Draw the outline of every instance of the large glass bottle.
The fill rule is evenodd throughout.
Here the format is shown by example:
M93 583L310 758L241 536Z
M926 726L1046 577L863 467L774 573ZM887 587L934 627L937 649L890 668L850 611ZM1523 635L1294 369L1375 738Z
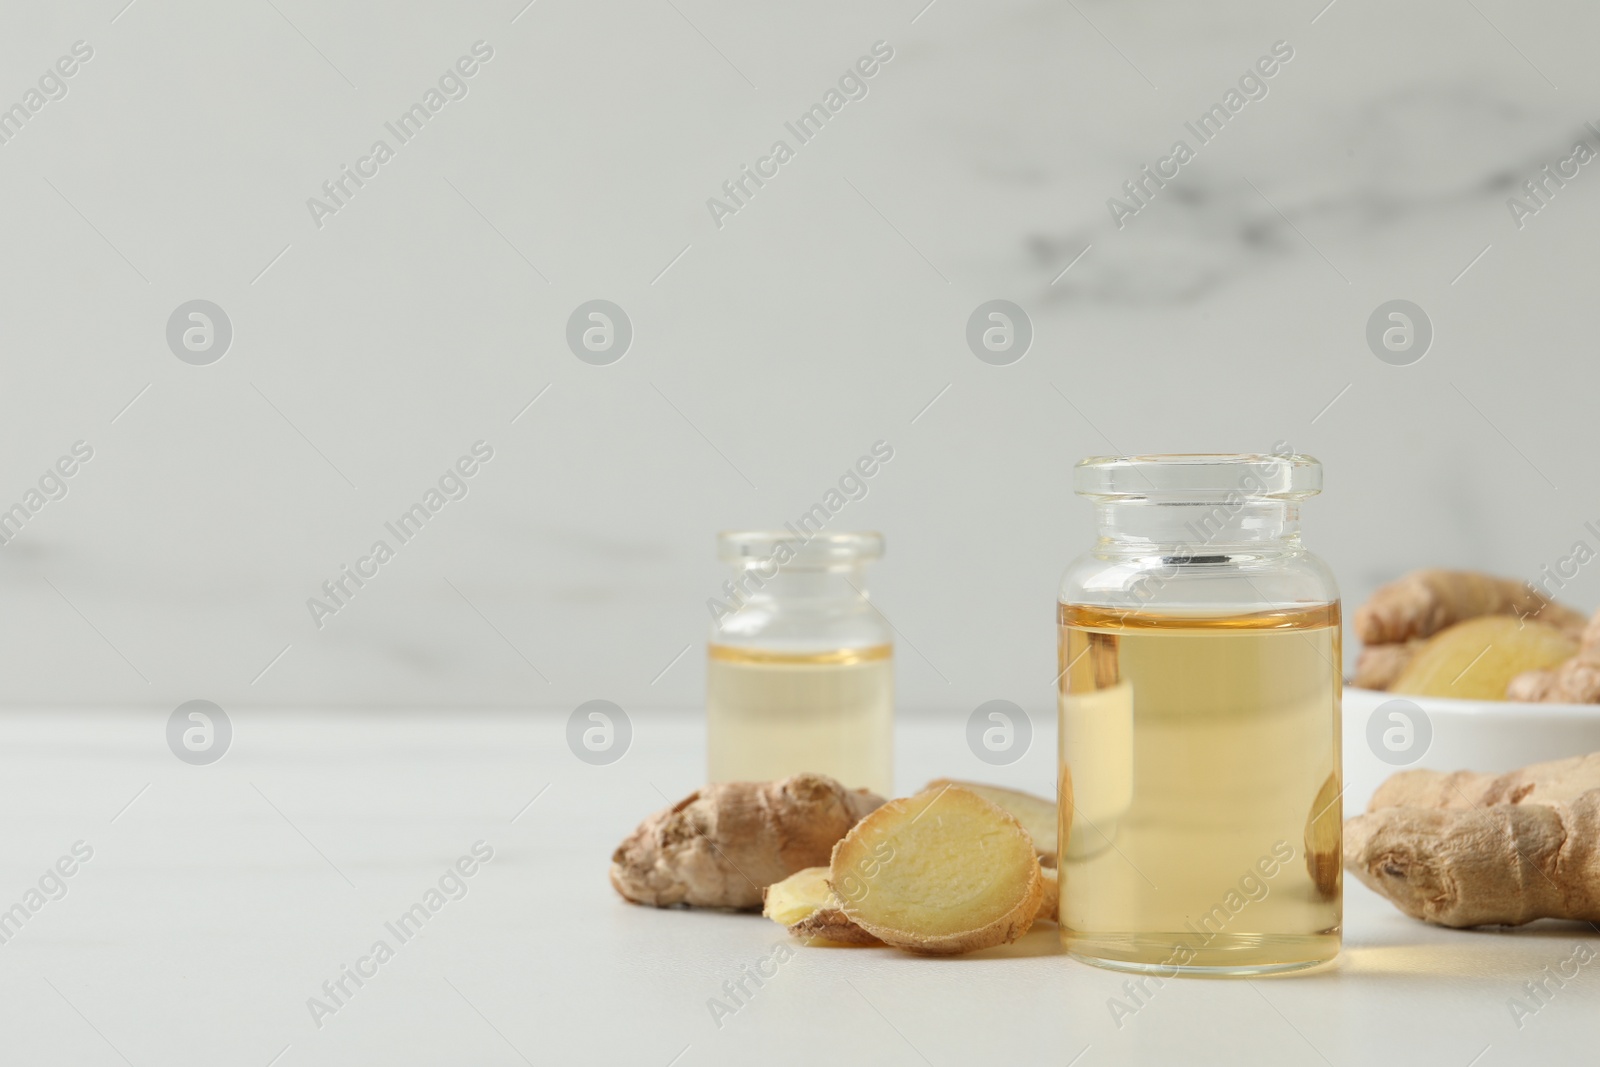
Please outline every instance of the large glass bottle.
M1321 464L1306 455L1250 454L1090 458L1076 466L1075 489L1095 504L1099 538L1064 574L1058 603L1061 809L1060 932L1070 954L1097 965L1157 973L1263 973L1312 966L1337 955L1341 934L1340 607L1333 575L1299 540L1299 503L1321 489Z
M865 564L883 555L883 537L874 532L797 535L789 531L727 532L719 535L719 556L735 570L724 590L730 610L714 621L708 649L707 700L708 780L767 780L805 771L828 774L851 788L867 787L884 796L893 796L893 671L891 630L869 602L864 576Z

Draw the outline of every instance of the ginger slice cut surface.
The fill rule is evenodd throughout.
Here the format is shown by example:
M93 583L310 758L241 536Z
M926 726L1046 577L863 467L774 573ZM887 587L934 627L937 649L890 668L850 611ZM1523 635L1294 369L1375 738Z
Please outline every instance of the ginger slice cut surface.
M786 927L807 918L821 908L828 906L836 900L828 884L829 867L817 866L803 869L766 889L762 915Z
M1034 794L1003 787L945 778L930 781L924 790L935 790L951 785L962 787L996 804L1014 816L1030 834L1043 864L1054 867L1058 851L1058 807L1056 802Z
M1455 624L1432 637L1416 654L1388 689L1390 693L1490 700L1503 700L1513 679L1527 671L1548 668L1567 660L1578 651L1579 644L1570 634L1544 623L1503 615L1479 617Z
M1012 814L968 789L953 784L887 803L857 824L833 850L829 881L850 921L888 944L922 954L954 954L1011 942L1026 932L1038 911L1043 892L1043 878L1031 835Z

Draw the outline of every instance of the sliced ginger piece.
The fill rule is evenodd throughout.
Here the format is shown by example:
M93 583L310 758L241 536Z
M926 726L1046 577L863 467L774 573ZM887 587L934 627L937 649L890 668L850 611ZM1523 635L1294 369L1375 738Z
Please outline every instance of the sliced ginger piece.
M787 927L808 917L819 909L829 905L834 899L828 883L829 867L816 866L803 869L768 887L764 895L763 916Z
M856 924L838 907L832 906L820 909L807 918L788 927L790 934L811 943L823 943L852 946L882 946L882 941Z
M1038 911L1044 890L1040 865L1031 835L1012 814L969 789L951 784L887 803L858 823L833 849L829 882L840 899L844 914L856 925L886 943L912 952L934 955L962 953L1013 941L1026 932Z
M1579 644L1571 635L1549 624L1503 615L1478 617L1457 623L1433 636L1418 652L1389 689L1390 693L1492 700L1505 699L1510 681L1521 672L1551 667L1575 655Z
M967 789L996 804L1014 816L1031 835L1042 864L1055 867L1058 848L1058 808L1056 802L1030 793L997 786L952 779L940 778L929 782L924 790L932 790L954 785Z
M880 941L850 921L840 908L840 903L828 884L829 868L824 866L805 868L766 889L763 915L784 926L792 935L806 939L854 945L879 945Z

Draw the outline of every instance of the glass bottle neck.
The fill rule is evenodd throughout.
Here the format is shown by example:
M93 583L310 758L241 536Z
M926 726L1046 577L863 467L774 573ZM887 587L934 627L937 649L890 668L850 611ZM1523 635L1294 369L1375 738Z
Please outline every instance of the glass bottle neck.
M731 582L738 595L745 603L780 600L788 603L807 602L846 602L863 600L867 594L863 564L859 563L823 568L790 565L778 567L758 562L736 568Z
M1102 501L1095 506L1101 549L1113 551L1148 551L1154 548L1204 556L1204 549L1250 546L1252 550L1293 550L1299 546L1299 505L1283 500L1250 498L1234 495L1200 502Z
M713 609L712 644L790 652L817 652L888 645L893 641L886 624L868 599L862 562L845 562L837 566L780 567L738 566L723 588L726 599Z

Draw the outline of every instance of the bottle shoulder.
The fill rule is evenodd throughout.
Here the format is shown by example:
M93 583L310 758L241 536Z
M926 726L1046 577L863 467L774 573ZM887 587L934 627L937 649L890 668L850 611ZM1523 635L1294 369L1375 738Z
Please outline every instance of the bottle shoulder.
M777 606L747 604L739 610L713 619L709 636L710 644L769 651L814 652L888 645L893 643L893 630L882 616L867 604L834 610L794 609Z
M1315 554L1303 549L1265 551L1204 547L1167 553L1153 552L1091 550L1067 565L1058 592L1060 602L1123 608L1190 610L1201 607L1246 610L1277 606L1337 603L1339 597L1337 583L1329 566Z

